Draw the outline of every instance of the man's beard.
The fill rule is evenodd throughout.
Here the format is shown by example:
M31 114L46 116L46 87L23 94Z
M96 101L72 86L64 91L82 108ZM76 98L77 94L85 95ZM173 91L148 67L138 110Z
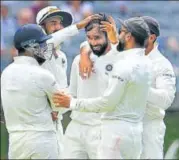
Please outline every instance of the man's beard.
M40 65L41 65L47 60L43 58L36 55L34 55L34 57L37 61L39 64Z
M117 49L119 52L124 51L125 47L125 43L123 39L119 40L119 42L117 46Z
M94 54L98 56L98 57L104 54L105 51L108 45L108 42L106 42L102 45L100 45L92 46L90 43L90 47ZM95 50L94 47L97 47L98 46L101 48L99 50Z

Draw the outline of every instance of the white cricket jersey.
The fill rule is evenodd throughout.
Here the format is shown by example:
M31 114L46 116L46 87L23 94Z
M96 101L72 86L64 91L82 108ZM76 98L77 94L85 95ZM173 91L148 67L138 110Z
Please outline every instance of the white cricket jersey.
M152 62L153 79L152 80L152 87L150 88L148 98L146 112L145 117L152 118L152 119L157 118L164 118L165 112L166 109L171 106L175 96L176 88L175 83L176 85L176 78L174 73L173 68L170 62L162 55L158 49L158 45L156 45L154 49L149 53L148 57Z
M51 33L52 38L47 41L48 45L49 43L53 43L56 51L56 56L52 56L52 59L50 60L46 60L42 65L42 67L50 71L54 76L58 84L60 89L67 91L68 90L67 77L67 59L65 53L63 53L60 49L60 44L70 37L74 36L79 33L78 28L77 29L76 25L72 25L68 27L67 27L52 34ZM61 110L60 110L62 114L69 110L61 108ZM62 120L62 116L59 112L58 116L59 120Z
M42 65L43 68L48 70L53 74L56 79L57 83L58 83L60 88L65 89L63 88L67 88L67 77L66 73L67 67L67 61L66 56L62 51L58 50L56 51L58 56L59 57L52 56L51 60L46 60Z
M102 119L114 119L123 120L131 122L138 122L142 121L144 114L151 79L151 66L150 62L148 58L144 56L145 50L140 48L131 49L126 51L120 52L116 58L118 59L114 65L110 64L106 65L105 69L98 66L99 72L103 73L104 77L100 77L105 79L105 75L109 76L108 85L102 96L99 96L95 98L82 98L78 99L72 98L71 104L70 106L72 109L84 112L107 112L102 115Z
M113 50L110 50L109 52L102 56L98 57L92 53L91 52L90 58L93 62L93 68L95 72L92 72L90 77L84 80L81 77L79 71L79 65L80 55L76 56L73 62L71 72L70 81L70 85L69 89L70 93L73 97L82 98L94 98L102 95L107 87L108 83L108 75L105 74L109 72L107 70L105 71L106 66L109 66L117 61L117 58L118 52ZM99 113L88 113L77 111L72 111L71 116L72 119L82 124L92 125L96 125L101 124L101 114ZM87 41L81 43L80 48L84 46L89 45Z
M59 87L53 75L48 71L39 66L38 62L34 58L25 56L20 56L18 57L14 57L14 62L7 67L3 72L1 76L1 92L2 104L7 128L9 133L20 131L55 131L54 125L51 117L52 107L55 107L52 109L59 110L53 105L52 98L52 94L57 91Z
M107 85L106 81L102 79L101 78L100 74L92 72L90 77L88 79L84 80L81 78L79 71L79 65L80 55L79 55L77 56L76 56L72 64L71 74L70 77L70 83L69 90L70 94L74 97L81 98L93 98L102 95ZM88 113L77 111L72 111L71 116L72 120L74 120L82 124L92 125L96 125L101 124L101 114L99 113ZM97 55L91 54L90 58L94 63L94 67L95 69L95 64L98 59Z

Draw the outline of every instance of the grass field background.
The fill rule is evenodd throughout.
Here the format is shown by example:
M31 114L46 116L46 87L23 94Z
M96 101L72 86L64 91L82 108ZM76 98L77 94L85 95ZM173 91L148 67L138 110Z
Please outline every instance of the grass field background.
M171 144L177 139L179 139L179 112L167 112L165 117L166 131L165 138L164 151L166 154L166 152ZM5 127L4 124L1 124L1 151L0 155L1 159L7 159L8 145L8 135ZM65 130L70 120L69 115L70 114L69 112L64 115L64 118L62 122ZM178 154L178 160L179 158L179 152Z

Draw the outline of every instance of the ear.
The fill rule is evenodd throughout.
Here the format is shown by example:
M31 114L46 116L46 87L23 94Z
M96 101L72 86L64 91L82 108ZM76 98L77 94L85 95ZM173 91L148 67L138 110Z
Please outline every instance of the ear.
M155 38L157 38L155 34L152 34L149 36L149 40L153 42L157 39Z
M128 32L125 36L125 40L128 41L132 38L132 36L130 32Z

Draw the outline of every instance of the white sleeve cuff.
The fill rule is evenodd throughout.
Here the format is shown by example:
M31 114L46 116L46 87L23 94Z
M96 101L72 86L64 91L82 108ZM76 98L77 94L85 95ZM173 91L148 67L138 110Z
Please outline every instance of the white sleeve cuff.
M116 51L117 51L117 47L118 43L116 44L112 44L111 42L111 48Z
M70 109L76 109L77 107L77 99L73 98L71 98L70 107Z
M80 49L85 46L88 46L89 45L87 41L85 41L80 44Z

